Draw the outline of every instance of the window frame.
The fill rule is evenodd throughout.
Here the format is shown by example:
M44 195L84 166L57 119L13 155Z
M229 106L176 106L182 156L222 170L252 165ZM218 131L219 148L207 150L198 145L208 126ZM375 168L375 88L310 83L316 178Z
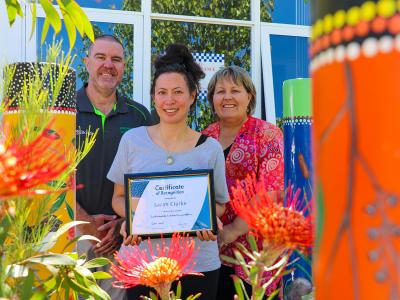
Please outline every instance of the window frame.
M273 78L272 60L270 36L273 35L297 37L302 37L309 38L311 27L303 25L298 25L274 23L261 22L261 49L262 55L261 59L263 74L264 100L265 120L276 125L275 95L274 92Z

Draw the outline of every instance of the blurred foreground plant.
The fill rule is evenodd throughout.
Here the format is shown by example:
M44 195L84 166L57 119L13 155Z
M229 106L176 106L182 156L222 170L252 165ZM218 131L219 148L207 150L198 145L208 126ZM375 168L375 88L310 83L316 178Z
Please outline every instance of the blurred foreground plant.
M155 289L159 297L164 300L180 299L181 288L179 283L176 294L170 291L172 283L177 280L186 275L197 275L201 276L203 274L191 272L194 266L194 258L196 254L194 239L188 236L183 236L179 234L174 234L171 239L170 245L168 247L164 239L157 246L156 253L153 248L150 239L147 241L148 245L148 251L139 249L139 246L129 246L122 249L114 256L119 265L113 264L110 271L115 278L114 286L120 288L128 288L143 285ZM193 300L199 298L200 294L194 296L190 296L187 300ZM143 299L158 299L157 295L151 294L150 298L146 297Z
M251 231L248 238L252 251L247 250L244 246L238 243L234 252L235 259L223 256L224 260L241 266L248 277L252 288L252 295L248 296L240 278L236 276L233 277L238 299L250 299L254 300L263 299L267 287L276 279L283 275L291 254L294 249L302 250L306 249L312 245L312 223L310 214L306 217L304 212L308 207L303 205L299 199L300 189L294 193L290 188L287 192L285 204L273 193L267 191L263 180L258 182L254 174L233 188L233 198L231 204L237 215L247 223ZM274 271L275 275L268 282L263 282L263 275L264 271ZM255 236L262 239L262 249L258 249ZM268 299L271 299L280 292L277 290L270 295ZM246 263L243 255L249 257L251 261Z
M12 26L18 16L20 17L24 17L24 12L30 10L32 23L31 26L31 38L35 31L37 15L37 5L39 4L42 8L45 14L45 19L42 31L41 43L45 40L49 27L52 26L56 35L61 31L63 20L69 39L70 49L72 49L76 40L76 30L83 37L86 35L90 40L94 41L94 35L92 26L87 16L75 0L41 0L37 1L25 0L5 0L5 1L9 24ZM53 5L53 3L59 6L59 12Z
M65 78L71 71L69 66L71 59L69 55L61 55L61 59L55 59L60 55L61 44L56 44L49 49L51 64L39 64L33 63L29 65L30 73L16 78L16 64L7 66L4 71L3 84L0 84L0 96L3 100L0 109L4 129L0 134L0 167L2 174L0 182L0 253L0 298L19 299L47 299L51 296L61 299L78 299L78 294L88 299L111 299L97 284L95 280L109 278L111 276L103 272L93 272L89 270L109 263L108 259L98 258L87 262L86 257L67 250L78 240L98 240L92 236L72 237L61 253L52 253L52 249L61 236L65 236L74 226L84 223L75 221L62 225L55 213L61 209L65 209L70 213L72 209L66 203L66 191L75 187L75 170L77 165L93 146L97 132L86 136L84 141L78 141L77 148L71 143L63 144L58 133L51 129L56 111L54 104L58 100ZM17 85L22 82L22 86Z

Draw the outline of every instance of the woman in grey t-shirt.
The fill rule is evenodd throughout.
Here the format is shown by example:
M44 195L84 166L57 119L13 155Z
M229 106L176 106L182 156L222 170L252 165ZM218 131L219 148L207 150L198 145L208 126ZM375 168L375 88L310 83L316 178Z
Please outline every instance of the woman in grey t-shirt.
M131 129L122 137L116 156L107 177L115 183L114 194L112 202L114 211L121 216L125 217L125 202L124 173L135 173L169 171L178 171L192 169L213 169L217 216L221 216L225 209L225 204L228 200L228 196L225 175L225 169L223 153L220 144L212 138L206 138L187 126L187 118L190 107L194 104L199 86L199 79L205 76L199 65L195 63L192 56L186 47L182 45L170 45L167 49L165 55L159 57L155 62L155 73L151 91L155 106L160 118L160 123L154 126ZM191 294L202 293L201 299L215 299L220 265L218 246L215 235L210 231L197 231L196 246L201 248L195 258L196 264L193 271L203 273L204 277L187 276L181 279L184 299ZM128 290L128 299L139 299L139 295L148 295L149 291L142 287L136 287ZM129 236L125 239L125 243L137 241L138 237ZM160 243L160 239L152 239L152 244ZM138 246L147 248L147 243L142 243Z

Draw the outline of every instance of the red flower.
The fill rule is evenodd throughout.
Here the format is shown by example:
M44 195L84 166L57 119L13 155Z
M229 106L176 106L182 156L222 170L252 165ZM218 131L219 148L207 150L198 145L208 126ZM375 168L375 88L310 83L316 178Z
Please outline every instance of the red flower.
M276 195L268 191L265 186L264 181L257 182L255 175L249 176L241 183L237 187L232 189L233 197L230 202L237 215L241 217L256 234L262 237L264 241L270 249L292 250L290 249L310 247L312 244L312 224L310 215L305 216L304 211L308 208L298 209L302 203L299 200L300 189L293 193L291 189L287 191L285 203L277 199Z
M6 145L0 142L0 198L19 195L34 194L45 194L51 192L51 190L39 189L39 186L56 178L62 174L69 165L64 153L60 153L61 141L48 138L46 130L34 140L26 145L19 141L10 145Z
M175 233L172 237L169 247L167 247L164 239L162 239L161 244L157 245L157 253L154 253L150 240L147 240L149 251L142 250L137 246L131 246L123 248L114 256L119 265L112 264L110 270L115 279L114 286L120 288L129 288L139 285L143 285L154 288L163 299L167 299L172 282L188 274L195 275L202 275L198 273L191 273L195 264L193 261L195 254L195 243L194 239L187 236L183 236Z

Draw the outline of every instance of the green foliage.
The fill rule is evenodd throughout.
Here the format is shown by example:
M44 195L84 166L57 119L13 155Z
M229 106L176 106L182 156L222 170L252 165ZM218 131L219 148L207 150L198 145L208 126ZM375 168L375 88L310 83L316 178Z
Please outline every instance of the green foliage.
M2 258L0 265L0 298L27 299L46 299L51 295L68 300L71 295L75 300L80 294L86 298L99 299L111 299L108 295L97 286L96 279L108 277L103 273L92 273L90 269L108 263L107 259L98 259L87 262L84 256L79 257L76 253L68 253L58 254L49 252L60 237L75 226L83 222L72 222L60 226L60 220L53 214L67 204L65 200L65 190L71 187L67 184L77 165L89 151L93 145L97 134L86 136L84 141L78 141L77 149L51 150L56 151L65 151L65 161L69 166L58 178L54 178L41 188L54 194L50 194L31 196L18 196L0 200L0 254ZM61 44L55 44L47 51L49 64L32 64L33 75L25 78L22 91L13 91L11 83L15 73L15 66L7 66L4 71L4 80L0 87L0 98L18 102L19 110L18 120L14 126L9 128L6 137L1 132L0 137L9 144L18 143L29 143L45 130L51 119L48 110L52 108L66 76L70 69L71 57L61 54ZM95 237L84 236L73 240L93 240L98 241ZM57 63L57 72L54 71L54 63ZM5 108L3 104L0 113L4 112Z
M176 291L170 291L168 296L164 297L169 299L166 300L182 300L181 296L182 290L182 286L180 280L177 285ZM146 300L158 300L159 298L155 293L151 292L150 292L149 296L141 296ZM188 296L186 299L187 300L195 300L200 298L201 294L202 293L196 293L198 294ZM164 298L160 299L163 300L164 300Z
M221 259L229 263L241 266L242 269L248 278L252 287L252 295L248 295L241 279L236 276L233 277L235 289L239 300L260 300L264 299L265 293L269 285L270 285L278 278L284 275L284 272L290 256L290 251L271 251L266 243L261 249L258 248L254 235L249 235L247 237L251 250L248 250L242 243L236 243L234 253L235 258L222 255ZM263 275L265 271L274 271L274 275L266 282L263 282ZM279 291L279 289L272 293L268 299L272 299ZM247 257L250 261L248 264L244 258Z
M260 15L262 23L263 22L272 22L272 13L274 9L274 0L261 0L261 11Z
M89 39L93 40L94 36L91 24L87 16L75 0L56 0L55 2L59 7L61 12L61 16L52 3L54 1L44 0L38 0L39 4L43 9L46 15L42 33L42 44L47 36L48 28L52 26L56 34L60 32L62 23L61 18L63 18L66 28L70 44L70 48L72 49L76 40L76 30L83 37L86 35ZM32 16L32 23L31 38L36 25L36 13L37 15L36 1L20 0L5 0L9 23L12 26L15 21L17 16L24 17L23 9L23 5L29 5Z
M175 0L171 1L152 1L152 11L158 13L172 14L207 17L232 19L250 20L250 0L179 0Z

